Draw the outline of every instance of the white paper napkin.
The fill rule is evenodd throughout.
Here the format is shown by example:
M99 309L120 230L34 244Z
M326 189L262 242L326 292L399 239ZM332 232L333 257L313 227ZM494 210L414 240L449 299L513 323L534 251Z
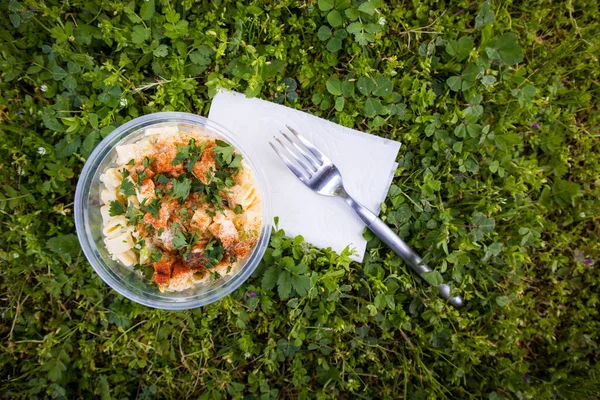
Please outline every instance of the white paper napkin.
M221 90L213 99L208 118L231 130L239 143L253 160L257 160L264 168L270 189L273 215L279 217L279 225L289 236L302 235L309 243L322 248L330 247L338 253L349 245L357 251L352 258L361 263L366 247L366 242L362 236L364 225L358 216L342 200L316 194L297 179L278 157L269 145L269 141L288 125L303 135L331 159L341 172L346 190L356 199L375 214L379 213L380 205L385 199L397 166L395 159L400 147L400 143L357 131L291 108L254 98L248 99L243 94Z

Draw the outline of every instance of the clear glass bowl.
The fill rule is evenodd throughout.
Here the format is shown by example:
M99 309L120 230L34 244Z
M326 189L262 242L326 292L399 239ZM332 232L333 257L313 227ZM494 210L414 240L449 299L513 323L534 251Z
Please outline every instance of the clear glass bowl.
M132 120L117 128L98 145L88 159L82 171L77 185L75 197L75 218L77 235L85 255L96 272L109 286L122 295L136 302L151 307L170 310L178 310L196 308L216 301L228 295L240 286L253 272L259 263L268 244L272 227L271 220L269 192L264 174L260 166L259 160L252 160L237 142L234 134L223 127L203 117L188 113L172 112L161 112L143 116ZM136 142L147 128L174 124L190 129L200 130L203 134L223 139L233 145L253 172L257 188L262 198L263 221L259 239L253 251L244 264L232 274L206 284L201 284L181 292L160 292L155 284L144 278L137 272L111 259L104 245L100 209L102 203L100 197L101 184L99 177L108 168L116 166L116 145Z

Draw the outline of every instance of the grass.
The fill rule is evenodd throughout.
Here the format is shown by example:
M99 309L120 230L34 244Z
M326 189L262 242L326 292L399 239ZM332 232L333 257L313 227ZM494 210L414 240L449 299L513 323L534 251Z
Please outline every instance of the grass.
M600 391L598 298L600 275L600 189L598 87L599 17L597 1L447 2L399 2L327 0L236 3L150 0L142 2L11 0L0 5L0 294L0 396L7 398L324 398L486 398L490 399L595 398ZM460 312L451 308L368 231L368 253L362 265L350 261L347 253L337 254L276 231L259 269L238 291L221 301L194 311L172 312L148 309L116 295L93 272L74 237L73 196L79 172L94 146L117 126L144 113L178 110L206 115L218 87L229 88L315 114L341 124L403 142L395 179L380 215L437 270L430 278L451 282L468 302ZM287 284L293 280L304 282L299 291Z

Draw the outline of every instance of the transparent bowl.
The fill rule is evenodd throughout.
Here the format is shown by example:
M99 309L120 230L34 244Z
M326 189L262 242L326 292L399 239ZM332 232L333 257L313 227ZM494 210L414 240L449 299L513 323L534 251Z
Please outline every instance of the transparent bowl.
M77 185L75 197L75 221L78 238L85 255L96 272L109 286L122 295L136 302L150 307L171 310L191 309L212 303L228 295L240 286L253 272L259 263L268 244L272 227L271 220L269 192L266 180L259 161L251 159L241 146L237 143L235 134L221 126L203 117L189 113L171 112L161 112L143 116L132 120L118 127L95 148L84 166ZM229 275L205 284L201 284L181 292L160 292L155 284L144 278L138 272L111 259L103 242L100 192L101 188L100 175L108 168L116 166L116 146L137 141L144 133L145 128L174 124L193 129L209 136L223 139L235 147L253 172L257 188L262 198L263 221L259 239L252 253L238 269Z

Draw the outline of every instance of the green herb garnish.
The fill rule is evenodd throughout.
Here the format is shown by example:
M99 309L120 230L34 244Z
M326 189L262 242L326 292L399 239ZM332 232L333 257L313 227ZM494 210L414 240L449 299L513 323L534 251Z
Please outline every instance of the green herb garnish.
M186 200L189 194L191 187L191 180L186 177L182 178L173 182L173 187L171 195L174 199L178 199L182 204Z
M135 186L133 182L131 180L127 179L123 179L123 180L119 188L119 191L124 195L128 197L136 194L135 190Z
M121 215L125 213L126 208L123 203L117 200L114 200L110 202L109 214L110 216L114 216Z

